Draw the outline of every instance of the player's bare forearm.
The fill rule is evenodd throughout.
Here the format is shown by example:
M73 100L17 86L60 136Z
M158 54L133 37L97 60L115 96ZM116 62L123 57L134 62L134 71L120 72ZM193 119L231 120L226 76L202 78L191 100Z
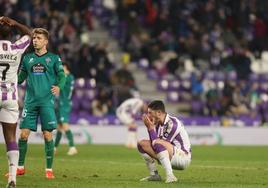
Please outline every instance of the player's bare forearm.
M31 31L27 26L20 23L8 17L3 16L1 17L0 18L0 22L8 25L12 27L14 27L19 30L19 32L23 35L27 35L31 36Z

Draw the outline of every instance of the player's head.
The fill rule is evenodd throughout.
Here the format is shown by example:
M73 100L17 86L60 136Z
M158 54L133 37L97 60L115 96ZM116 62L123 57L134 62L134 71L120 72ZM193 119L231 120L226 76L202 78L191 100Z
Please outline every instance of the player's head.
M0 39L5 40L9 39L11 35L11 27L5 24L0 24Z
M164 115L166 114L165 107L164 103L160 100L155 100L151 102L148 105L148 110L147 110L149 118L155 122L157 122L161 121Z
M46 29L42 28L36 28L34 29L33 29L32 33L33 45L36 50L39 50L47 47L49 37L49 33Z
M65 74L70 72L70 64L66 62L62 63Z

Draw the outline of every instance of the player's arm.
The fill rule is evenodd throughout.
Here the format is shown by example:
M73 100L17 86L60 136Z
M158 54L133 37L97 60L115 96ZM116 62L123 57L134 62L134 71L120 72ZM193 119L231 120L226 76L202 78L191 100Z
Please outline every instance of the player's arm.
M66 80L66 78L63 68L62 63L60 57L57 57L58 62L56 64L55 62L55 67L54 67L57 74L57 85L53 85L51 89L52 94L57 96L58 94L59 96L60 90L62 90L64 88Z
M155 126L153 122L151 120L147 114L144 114L142 117L142 119L144 123L147 128L148 133L150 138L151 143L153 144L156 139L158 139L158 138L157 134L155 130Z
M0 22L3 23L4 23L12 27L14 27L23 35L27 35L31 36L31 31L27 26L20 23L8 17L3 16L1 17L0 18Z
M27 72L21 69L19 72L18 77L18 84L20 84L24 82L24 79L25 81L28 75Z
M20 84L24 82L24 79L25 81L28 75L27 70L25 65L25 61L26 62L28 58L27 59L27 55L25 55L22 60L21 66L19 71L18 78L18 84Z
M56 96L58 96L60 92L60 89L61 91L64 87L66 80L66 79L65 75L63 71L60 71L57 75L58 84L57 85L53 85L51 89L52 94Z

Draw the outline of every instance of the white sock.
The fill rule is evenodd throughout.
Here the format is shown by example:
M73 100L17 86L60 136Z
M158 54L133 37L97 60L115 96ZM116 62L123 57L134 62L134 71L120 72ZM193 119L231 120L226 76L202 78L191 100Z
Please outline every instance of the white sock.
M157 173L156 163L155 165L155 160L146 153L143 153L141 154L144 159L145 159L147 168L148 168L150 175L155 175L156 171Z
M8 151L7 154L9 169L9 177L8 182L12 181L16 182L16 173L17 167L19 156L19 151L17 150L11 150L13 151Z
M46 168L45 171L53 171L52 168Z
M172 175L173 175L173 173L170 159L169 158L169 154L167 150L165 150L157 154L157 158L158 158L161 164L165 170L167 176Z

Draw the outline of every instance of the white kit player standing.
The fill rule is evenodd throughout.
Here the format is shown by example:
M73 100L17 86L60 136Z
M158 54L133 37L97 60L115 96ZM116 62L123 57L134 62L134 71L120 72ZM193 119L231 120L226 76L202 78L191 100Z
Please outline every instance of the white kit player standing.
M18 147L16 140L16 131L17 123L19 115L18 100L17 83L17 76L18 70L22 55L30 44L31 42L31 30L27 27L10 18L2 16L0 19L0 121L2 125L6 145L8 162L9 167L7 188L11 188L16 187L16 172L18 161L19 154ZM10 40L12 28L16 28L23 36L18 40L13 43Z

